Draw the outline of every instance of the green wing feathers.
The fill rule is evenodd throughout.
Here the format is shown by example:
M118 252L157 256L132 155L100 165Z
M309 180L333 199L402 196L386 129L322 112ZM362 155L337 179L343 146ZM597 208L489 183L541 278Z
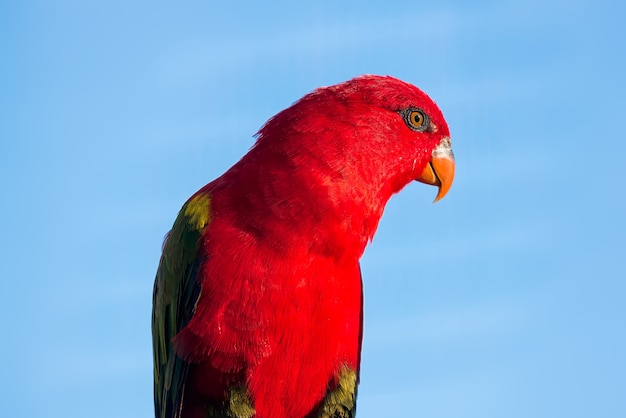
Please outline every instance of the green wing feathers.
M200 238L204 230L211 220L210 198L208 194L198 193L185 203L165 241L154 287L153 298L152 332L153 336L155 411L157 418L177 418L181 416L187 369L187 364L175 354L171 341L190 320L193 315L200 292L200 285L196 279L200 262L198 253Z
M327 393L314 418L354 418L356 413L357 379L358 381L357 373L345 366L341 371L335 388L331 390Z

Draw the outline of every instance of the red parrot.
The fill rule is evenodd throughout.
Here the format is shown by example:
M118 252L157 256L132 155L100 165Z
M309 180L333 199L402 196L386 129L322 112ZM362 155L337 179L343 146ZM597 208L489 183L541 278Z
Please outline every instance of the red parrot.
M266 122L249 152L224 174L200 189L184 204L166 238L154 286L152 325L153 338L155 410L157 418L300 418L342 418L355 416L362 333L362 286L359 260L367 243L372 240L387 200L413 180L440 187L435 202L447 194L455 173L448 126L436 104L417 87L389 76L364 75L337 85L316 89Z

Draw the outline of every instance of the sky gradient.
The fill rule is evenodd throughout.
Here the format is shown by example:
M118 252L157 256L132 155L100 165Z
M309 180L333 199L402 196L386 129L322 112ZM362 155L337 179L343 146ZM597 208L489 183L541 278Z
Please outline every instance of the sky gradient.
M0 4L0 211L4 223L0 246L3 262L0 325L4 331L0 351L0 417L143 418L153 417L150 321L152 287L163 239L185 198L235 163L253 143L253 135L268 118L317 86L334 84L364 73L389 74L421 87L440 105L450 127L457 166L456 181L447 197L433 206L436 189L415 182L390 200L374 240L362 259L365 294L365 331L358 417L501 418L626 417L625 255L626 207L623 170L626 55L626 5L617 1L454 1L390 4L370 1L252 3L85 1L9 1Z

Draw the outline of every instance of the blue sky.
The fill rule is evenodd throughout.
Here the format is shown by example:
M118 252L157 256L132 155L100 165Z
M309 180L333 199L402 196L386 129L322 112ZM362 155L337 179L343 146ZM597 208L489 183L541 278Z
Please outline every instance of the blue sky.
M4 331L0 351L0 415L14 417L153 417L150 326L151 292L162 240L184 199L237 161L253 143L252 136L265 120L315 87L337 83L363 73L391 74L422 87L439 103L450 125L457 164L456 182L446 199L432 206L435 189L415 183L390 201L375 239L362 259L367 309L358 418L389 416L426 417L626 417L625 261L624 130L626 7L619 1L453 1L392 4L385 2L222 2L108 1L4 1L0 6L0 179L3 263L0 325Z

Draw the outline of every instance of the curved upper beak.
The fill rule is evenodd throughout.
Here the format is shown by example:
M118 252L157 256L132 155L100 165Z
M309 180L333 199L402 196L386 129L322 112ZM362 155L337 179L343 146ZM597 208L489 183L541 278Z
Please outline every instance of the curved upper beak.
M454 158L449 137L444 137L433 151L431 159L424 169L421 174L416 180L428 184L438 186L438 193L433 203L438 201L446 195L453 183L455 168Z

